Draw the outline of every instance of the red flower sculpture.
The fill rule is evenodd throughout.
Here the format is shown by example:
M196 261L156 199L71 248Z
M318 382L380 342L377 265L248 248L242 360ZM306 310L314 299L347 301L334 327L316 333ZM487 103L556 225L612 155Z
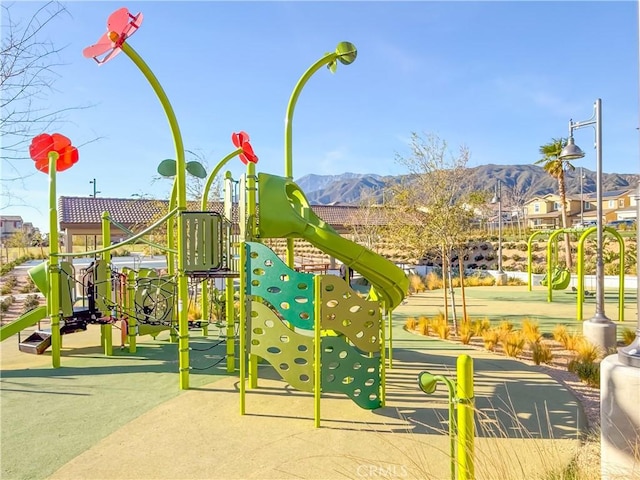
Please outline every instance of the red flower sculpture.
M76 147L73 147L70 140L66 137L57 133L51 135L47 134L41 134L33 138L29 150L30 156L35 162L36 169L45 173L49 174L49 152L55 152L59 155L56 161L56 171L60 172L69 168L78 161L79 155Z
M84 57L89 58L93 58L97 63L101 64L105 63L120 53L123 42L134 33L141 25L143 18L142 12L134 16L130 14L127 8L122 8L110 14L107 24L107 32L100 38L96 44L88 47L83 50ZM104 55L101 59L97 57Z
M238 133L232 133L232 141L235 147L243 149L243 152L239 156L241 161L246 165L249 162L254 163L254 164L258 162L258 158L255 154L249 142L249 136L246 132L242 131Z

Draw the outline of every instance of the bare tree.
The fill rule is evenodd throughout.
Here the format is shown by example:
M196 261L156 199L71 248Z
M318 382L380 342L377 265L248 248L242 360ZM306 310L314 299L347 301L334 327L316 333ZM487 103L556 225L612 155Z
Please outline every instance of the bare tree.
M3 140L1 148L2 163L1 194L1 207L6 207L22 200L12 197L12 185L28 176L18 167L17 161L25 159L28 144L33 136L47 130L63 117L64 110L51 111L47 107L47 97L53 89L54 84L59 76L55 71L61 66L59 54L62 48L42 39L46 28L67 12L63 5L55 1L51 1L37 8L29 19L16 19L11 15L13 4L2 4L2 37L0 57L0 134Z
M366 189L362 191L360 198L359 208L353 211L347 220L345 226L350 227L354 241L365 246L369 249L377 252L380 246L380 242L384 228L387 222L387 212L384 205L377 203L377 198L375 192L371 189Z
M430 248L441 248L443 252L443 280L448 277L449 291L453 314L454 329L457 329L454 293L451 280L452 274L451 268L453 252L460 247L468 231L473 214L468 201L469 192L464 187L468 171L466 166L469 158L469 151L465 146L461 146L455 155L450 151L446 142L433 134L423 137L413 132L410 146L411 154L407 157L397 156L396 161L407 168L410 174L410 183L399 185L392 200L398 212L391 219L392 229L398 232L396 239L404 249L413 249L420 259Z

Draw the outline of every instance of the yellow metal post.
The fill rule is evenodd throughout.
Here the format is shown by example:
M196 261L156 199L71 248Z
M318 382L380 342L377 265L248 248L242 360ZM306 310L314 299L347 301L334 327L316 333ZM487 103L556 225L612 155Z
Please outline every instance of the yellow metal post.
M230 373L234 372L235 368L235 353L234 349L235 345L235 320L234 297L234 283L233 278L230 277L225 279L225 315L227 324L226 331L226 344L227 366L227 372Z
M101 325L101 342L103 346L105 355L110 357L113 353L112 342L112 323L109 323ZM105 248L111 245L109 213L105 211L102 214L102 247ZM111 270L110 266L111 258L111 254L109 249L102 254L102 259L106 265L106 277L109 284L107 290L109 294L109 303L113 302L111 283ZM100 312L104 315L110 314L112 312ZM115 320L115 315L111 315L111 320Z
M457 442L457 476L458 480L474 480L474 437L475 433L474 418L474 395L473 362L472 358L468 355L460 355L457 360L457 390L456 394L458 406L457 417L457 427L458 431Z
M57 254L59 246L58 234L57 213L56 206L57 202L56 195L56 162L59 156L57 152L53 151L48 153L49 167L49 246L50 250L49 261L49 283L50 311L52 359L52 368L59 368L61 364L60 300L60 273Z
M240 301L239 308L239 357L239 379L240 401L240 414L245 415L246 391L246 386L245 382L246 376L246 322L247 318L246 297L246 243L242 241L240 251L240 258L239 297Z
M321 309L321 276L317 275L314 278L314 427L320 428L320 421L321 381Z
M247 176L246 187L247 191L246 195L247 201L247 221L246 238L252 241L255 237L256 221L256 192L257 188L256 183L256 177L255 164L250 161L247 165ZM257 388L258 380L258 357L255 355L249 355L249 384L250 388Z
M380 339L379 339L381 379L380 390L381 405L383 408L386 404L386 349L385 326L385 304L383 301L379 311L379 318L380 322L379 327L379 331Z
M131 269L127 275L128 308L128 317L127 321L128 329L129 353L136 353L136 332L137 324L135 308L135 301L134 297L135 293L135 272Z

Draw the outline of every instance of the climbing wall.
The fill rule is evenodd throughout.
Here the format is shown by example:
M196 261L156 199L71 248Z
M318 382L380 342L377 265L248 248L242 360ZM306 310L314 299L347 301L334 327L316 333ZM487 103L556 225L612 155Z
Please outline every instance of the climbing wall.
M312 330L314 325L313 318L313 274L301 273L291 269L269 248L259 243L246 242L247 258L249 272L248 293L255 297L260 297L267 302L288 322L295 327L307 330Z

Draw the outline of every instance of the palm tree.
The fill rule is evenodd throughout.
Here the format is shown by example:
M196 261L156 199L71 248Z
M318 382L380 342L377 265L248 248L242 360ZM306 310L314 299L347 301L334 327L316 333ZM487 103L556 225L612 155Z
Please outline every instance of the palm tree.
M567 210L566 201L565 174L566 169L575 170L575 167L568 161L559 158L560 153L567 143L567 138L553 138L550 143L540 146L539 151L544 157L534 163L542 165L545 171L558 181L558 191L560 199L562 223L563 228L568 228ZM566 265L568 269L572 268L571 248L569 234L565 232L565 251Z

